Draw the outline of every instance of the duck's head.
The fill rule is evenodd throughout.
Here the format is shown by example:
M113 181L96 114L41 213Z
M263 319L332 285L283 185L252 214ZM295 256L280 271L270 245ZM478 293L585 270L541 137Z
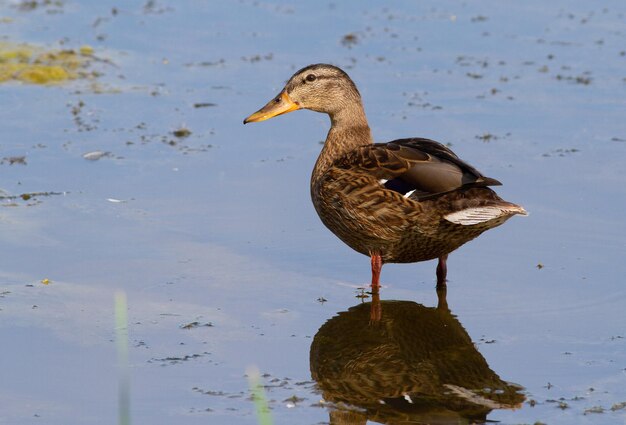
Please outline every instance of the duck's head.
M344 71L335 66L327 64L315 64L306 67L296 72L288 81L282 91L262 108L245 119L244 123L263 121L276 116L300 109L307 109L328 114L332 117L341 111L354 105L361 107L361 100L360 95L354 83Z

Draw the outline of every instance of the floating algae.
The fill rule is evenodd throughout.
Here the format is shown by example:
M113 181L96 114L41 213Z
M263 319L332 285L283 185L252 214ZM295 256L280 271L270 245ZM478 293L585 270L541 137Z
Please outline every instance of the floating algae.
M18 81L29 84L53 84L76 79L92 79L100 75L95 71L88 70L94 58L92 46L83 46L78 49L57 49L47 50L27 44L0 43L0 83L11 81Z

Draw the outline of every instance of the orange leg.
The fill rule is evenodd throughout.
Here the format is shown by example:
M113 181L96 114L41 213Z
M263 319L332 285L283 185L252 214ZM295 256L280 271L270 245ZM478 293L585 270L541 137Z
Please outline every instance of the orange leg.
M371 259L372 279L371 284L372 292L378 292L380 285L380 276L381 270L383 265L381 255L377 253L371 253Z
M449 312L450 312L447 301L447 289L444 285L443 287L438 286L436 290L438 299L437 309L442 311Z
M373 288L372 293L372 298L370 310L370 325L381 321L382 315L382 308L378 289L374 290Z
M440 255L436 271L437 279L437 288L445 288L447 279L446 280L447 272L447 260L448 254L445 254L441 256Z

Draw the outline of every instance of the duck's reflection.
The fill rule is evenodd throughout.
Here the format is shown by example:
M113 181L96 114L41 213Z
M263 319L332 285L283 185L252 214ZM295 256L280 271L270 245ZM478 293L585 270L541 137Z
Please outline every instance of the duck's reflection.
M388 424L440 424L483 423L492 409L513 408L520 406L524 399L520 386L503 381L488 365L461 324L448 308L444 291L440 291L438 307L428 307L409 301L381 301L376 293L371 302L357 305L327 321L315 335L310 352L310 364L312 376L317 383L324 400L330 404L330 424L365 424L368 420Z

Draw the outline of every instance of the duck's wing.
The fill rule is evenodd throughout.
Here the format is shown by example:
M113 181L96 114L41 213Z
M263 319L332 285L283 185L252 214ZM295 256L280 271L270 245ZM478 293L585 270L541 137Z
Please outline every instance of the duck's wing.
M420 201L433 198L446 193L462 188L492 186L502 184L497 180L484 176L476 169L462 160L447 147L435 141L421 138L411 138L395 140L391 142L369 145L358 148L336 162L334 166L355 171L364 172L373 176L387 189L397 192L408 198Z

